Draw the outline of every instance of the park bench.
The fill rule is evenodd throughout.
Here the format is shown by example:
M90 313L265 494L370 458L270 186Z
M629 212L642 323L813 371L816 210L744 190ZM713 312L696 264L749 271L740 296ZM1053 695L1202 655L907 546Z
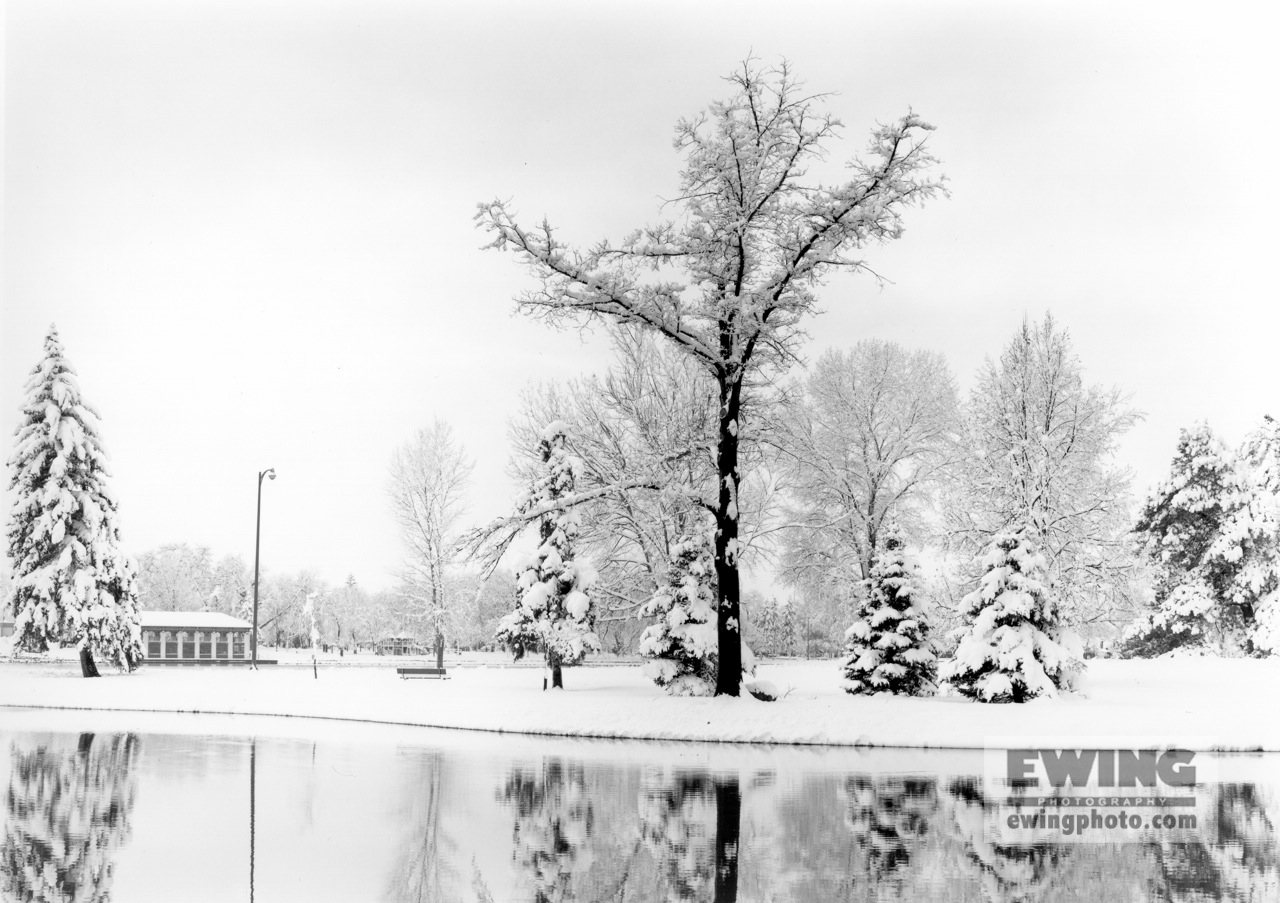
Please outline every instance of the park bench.
M398 667L396 670L401 679L416 677L449 679L446 670L442 667Z

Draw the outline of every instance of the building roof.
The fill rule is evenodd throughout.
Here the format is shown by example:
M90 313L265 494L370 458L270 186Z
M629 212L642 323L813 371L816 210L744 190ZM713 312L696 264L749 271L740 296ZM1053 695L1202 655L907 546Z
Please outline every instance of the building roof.
M219 612L163 611L139 611L142 629L209 629L214 630L247 629L251 626L245 621Z

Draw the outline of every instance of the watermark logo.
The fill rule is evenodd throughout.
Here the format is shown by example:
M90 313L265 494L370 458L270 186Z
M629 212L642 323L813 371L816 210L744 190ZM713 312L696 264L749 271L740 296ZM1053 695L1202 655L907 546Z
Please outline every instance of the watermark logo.
M984 754L984 791L988 840L1015 845L1055 842L1070 843L1087 842L1106 843L1207 840L1212 821L1209 785L1216 780L1216 761L1187 747L1142 742L1121 748L1109 741L1038 737L989 738Z

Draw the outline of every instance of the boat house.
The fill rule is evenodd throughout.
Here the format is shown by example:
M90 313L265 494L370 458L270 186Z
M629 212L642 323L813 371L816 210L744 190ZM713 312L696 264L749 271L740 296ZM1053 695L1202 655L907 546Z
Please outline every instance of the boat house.
M250 623L225 614L212 612L139 611L145 655L144 661L148 664L247 664L250 659Z

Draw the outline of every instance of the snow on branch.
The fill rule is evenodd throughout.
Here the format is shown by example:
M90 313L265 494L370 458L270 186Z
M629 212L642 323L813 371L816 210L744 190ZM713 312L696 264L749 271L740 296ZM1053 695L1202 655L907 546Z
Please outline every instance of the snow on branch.
M713 511L713 503L685 487L672 487L643 476L617 482L537 504L523 507L512 515L495 519L488 524L465 533L457 545L458 553L466 559L480 559L486 574L493 570L511 545L525 529L551 514L572 509L608 496L640 490L683 494L692 502Z

